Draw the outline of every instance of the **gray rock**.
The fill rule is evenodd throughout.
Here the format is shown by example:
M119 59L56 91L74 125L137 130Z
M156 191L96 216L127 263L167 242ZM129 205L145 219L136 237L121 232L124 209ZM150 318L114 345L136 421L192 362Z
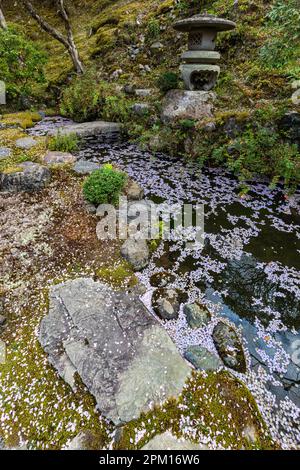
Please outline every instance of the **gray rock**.
M81 431L80 433L73 438L65 448L64 450L101 450L103 446L102 445L99 438L98 438L90 431Z
M130 179L127 184L125 188L124 192L128 199L128 200L133 201L141 200L144 196L144 191L138 183Z
M144 103L135 103L135 104L131 106L131 110L134 114L138 116L143 117L149 114L150 110L150 106L148 104Z
M211 92L201 91L175 90L170 90L166 95L163 101L161 117L162 121L166 124L180 120L189 119L199 121L204 119L213 117L213 102L215 98L215 94Z
M164 46L161 42L157 41L155 42L150 45L150 49L153 54L161 52L164 47Z
M67 125L54 130L50 133L53 135L61 134L62 135L76 134L80 138L96 137L105 140L110 140L119 139L121 132L121 125L117 123L102 121L92 121L94 122L89 122L73 124Z
M146 97L151 96L154 92L154 90L149 88L147 89L135 89L135 95L139 97Z
M187 322L190 328L196 329L197 328L201 328L209 323L210 319L211 319L211 315L206 306L200 304L200 303L196 302L192 304L188 304L184 306L184 314L185 312Z
M213 331L213 337L214 343L219 355L226 366L234 370L242 373L246 373L246 363L243 348L234 329L222 321L220 321L215 327Z
M10 157L11 155L11 149L6 147L0 147L0 160L2 160Z
M124 93L130 95L134 95L136 90L135 86L130 84L126 84L125 86L124 84L123 91Z
M92 173L92 172L101 168L101 165L93 162L83 160L79 160L81 161L76 162L73 168L73 170L76 174L83 175L87 175Z
M0 326L4 326L7 320L7 319L4 315L0 314Z
M146 240L133 238L128 238L122 246L121 251L122 256L131 264L136 271L140 271L148 265L150 255L148 246Z
M38 142L34 139L31 137L26 137L16 140L15 145L18 148L25 150L29 150L38 144Z
M47 151L47 152L43 159L43 163L48 165L55 164L70 164L75 162L77 158L70 153L66 152L54 151Z
M76 371L90 392L95 397L98 407L102 414L118 425L139 417L142 412L147 412L150 407L170 397L177 397L181 392L191 370L187 364L180 356L174 344L166 332L150 314L137 296L120 291L116 292L106 285L87 278L80 278L59 285L53 286L50 293L49 314L41 321L39 337L40 343L49 356L49 360L64 379L69 365L73 365L73 376Z
M152 306L154 311L160 318L164 320L168 320L177 319L179 315L180 305L184 300L184 294L181 290L177 289L158 288L153 294L152 299Z
M87 213L92 214L96 214L97 209L95 205L91 203L87 202L89 201L84 201L84 206Z
M152 450L164 450L162 451L169 450L205 450L208 448L203 444L196 444L186 440L182 438L178 439L169 432L171 431L166 431L165 433L157 435L148 442L142 449L143 450L151 451Z
M0 191L17 192L33 192L38 191L44 188L49 182L51 178L51 174L48 168L38 164L31 162L24 162L18 166L20 170L10 173L4 173L0 174Z
M221 360L214 354L205 348L198 345L194 346L189 346L185 352L184 356L187 360L193 364L195 368L202 370L217 370L224 365Z

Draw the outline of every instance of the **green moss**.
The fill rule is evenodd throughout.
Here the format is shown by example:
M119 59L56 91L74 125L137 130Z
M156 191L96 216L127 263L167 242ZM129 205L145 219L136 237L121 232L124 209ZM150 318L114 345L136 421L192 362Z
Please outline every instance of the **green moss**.
M235 119L237 123L242 123L247 121L251 115L249 110L240 111L236 110L228 110L230 111L217 112L215 115L216 124L221 125L225 124L228 120L228 119L233 118Z
M37 122L41 120L41 117L39 113L27 111L25 112L21 112L10 114L5 114L0 122L8 126L18 126L22 128L23 129L27 129L31 127Z
M39 343L35 333L41 319L48 312L48 292L46 288L39 296L39 305L34 312L28 311L18 319L18 330L13 334L8 328L3 339L7 344L7 360L5 364L0 366L0 391L1 413L7 417L0 431L0 436L4 438L8 446L19 445L21 438L27 441L29 448L38 449L59 449L70 439L76 436L78 432L86 429L92 432L103 445L107 440L106 426L95 409L95 401L77 379L78 390L75 394L64 381L60 379L53 368L48 363L46 356ZM9 327L13 330L13 324Z
M250 393L242 383L228 373L224 372L194 373L187 384L178 401L170 400L162 406L146 414L142 415L139 419L124 426L122 435L116 447L120 449L138 449L143 447L151 438L168 430L178 437L184 437L199 443L203 437L215 441L218 446L227 449L267 449L276 447L269 435L265 424L259 412L255 401ZM244 432L247 428L253 430L256 439L254 443ZM135 445L135 436L141 430L145 431L143 438ZM192 429L193 438L183 432L184 427Z
M138 281L131 267L126 261L122 261L112 266L103 266L96 270L96 275L98 279L108 283L115 288L133 287L137 285Z
M19 172L22 172L23 170L23 168L18 166L9 166L5 168L2 172L5 174L11 174Z

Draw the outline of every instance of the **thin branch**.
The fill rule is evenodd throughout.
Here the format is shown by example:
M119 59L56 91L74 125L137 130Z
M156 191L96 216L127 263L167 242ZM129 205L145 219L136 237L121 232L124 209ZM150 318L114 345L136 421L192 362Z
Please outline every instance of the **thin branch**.
M4 30L8 29L7 28L7 25L3 11L2 2L1 0L0 1L0 28Z

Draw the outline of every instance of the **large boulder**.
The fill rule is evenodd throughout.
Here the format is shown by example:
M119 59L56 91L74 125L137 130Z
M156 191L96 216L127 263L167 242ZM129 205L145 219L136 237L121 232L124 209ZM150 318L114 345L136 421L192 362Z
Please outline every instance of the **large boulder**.
M213 331L213 340L216 348L222 360L226 366L234 370L242 373L246 372L246 363L243 348L240 342L235 330L224 322L218 322Z
M161 117L162 121L166 124L181 120L187 119L200 121L204 119L213 117L213 102L215 98L215 94L211 92L201 91L173 90L170 90L166 95L163 101Z
M99 409L105 416L117 425L139 417L142 412L147 412L149 408L170 397L177 397L181 392L191 370L187 364L181 357L167 333L156 321L136 295L120 291L116 292L106 285L87 278L80 278L53 287L50 292L49 314L41 321L39 337L41 345L49 356L50 361L62 377L75 387L74 373L78 373L86 387L95 398Z
M9 172L0 174L0 191L17 192L33 192L38 191L44 188L49 182L51 178L51 174L49 169L41 165L31 162L24 162L17 167L14 171Z
M128 238L124 243L121 248L121 254L124 258L126 260L131 264L136 271L140 271L148 265L150 253L146 240L137 238Z

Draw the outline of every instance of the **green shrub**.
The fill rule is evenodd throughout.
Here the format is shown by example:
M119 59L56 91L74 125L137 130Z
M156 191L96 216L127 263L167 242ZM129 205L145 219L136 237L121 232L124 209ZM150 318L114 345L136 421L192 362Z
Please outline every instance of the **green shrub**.
M83 193L86 200L91 203L96 204L103 204L107 203L116 204L120 194L125 185L127 177L125 173L113 169L112 165L107 164L100 169L93 172L85 181L83 187Z
M158 21L154 18L152 18L149 22L146 31L146 40L150 41L153 40L158 39L160 35L160 25Z
M105 98L105 102L102 109L101 116L104 119L110 121L126 122L129 116L129 112L130 104L127 100L119 96L113 96L109 96Z
M249 180L256 175L264 175L272 178L272 185L276 184L282 178L285 184L294 189L300 181L300 154L296 145L292 145L283 141L280 135L273 130L259 126L254 130L250 127L230 145L223 145L214 150L212 154L214 160L218 163L226 163L228 167L238 175L241 181Z
M71 152L78 150L79 140L76 134L72 133L74 134L65 135L59 134L51 139L48 145L49 150L54 151L68 152L73 153Z
M268 24L270 31L270 38L260 51L260 59L265 68L273 68L280 69L297 60L300 50L299 46L300 34L300 4L299 0L277 0L267 16Z
M38 46L36 42L34 43L12 28L5 30L0 29L0 79L6 83L7 99L10 101L16 101L21 97L25 98L33 95L34 86L38 83L45 83L45 78L43 68L47 60L46 55Z
M64 89L61 97L60 106L60 111L62 115L70 117L76 121L81 122L94 119L99 115L103 102L102 88L97 79L96 72L92 69L81 76L74 77L70 85Z
M167 72L162 74L161 74L157 80L157 85L161 92L166 92L172 89L174 89L178 88L179 80L179 78L177 74L172 72Z

